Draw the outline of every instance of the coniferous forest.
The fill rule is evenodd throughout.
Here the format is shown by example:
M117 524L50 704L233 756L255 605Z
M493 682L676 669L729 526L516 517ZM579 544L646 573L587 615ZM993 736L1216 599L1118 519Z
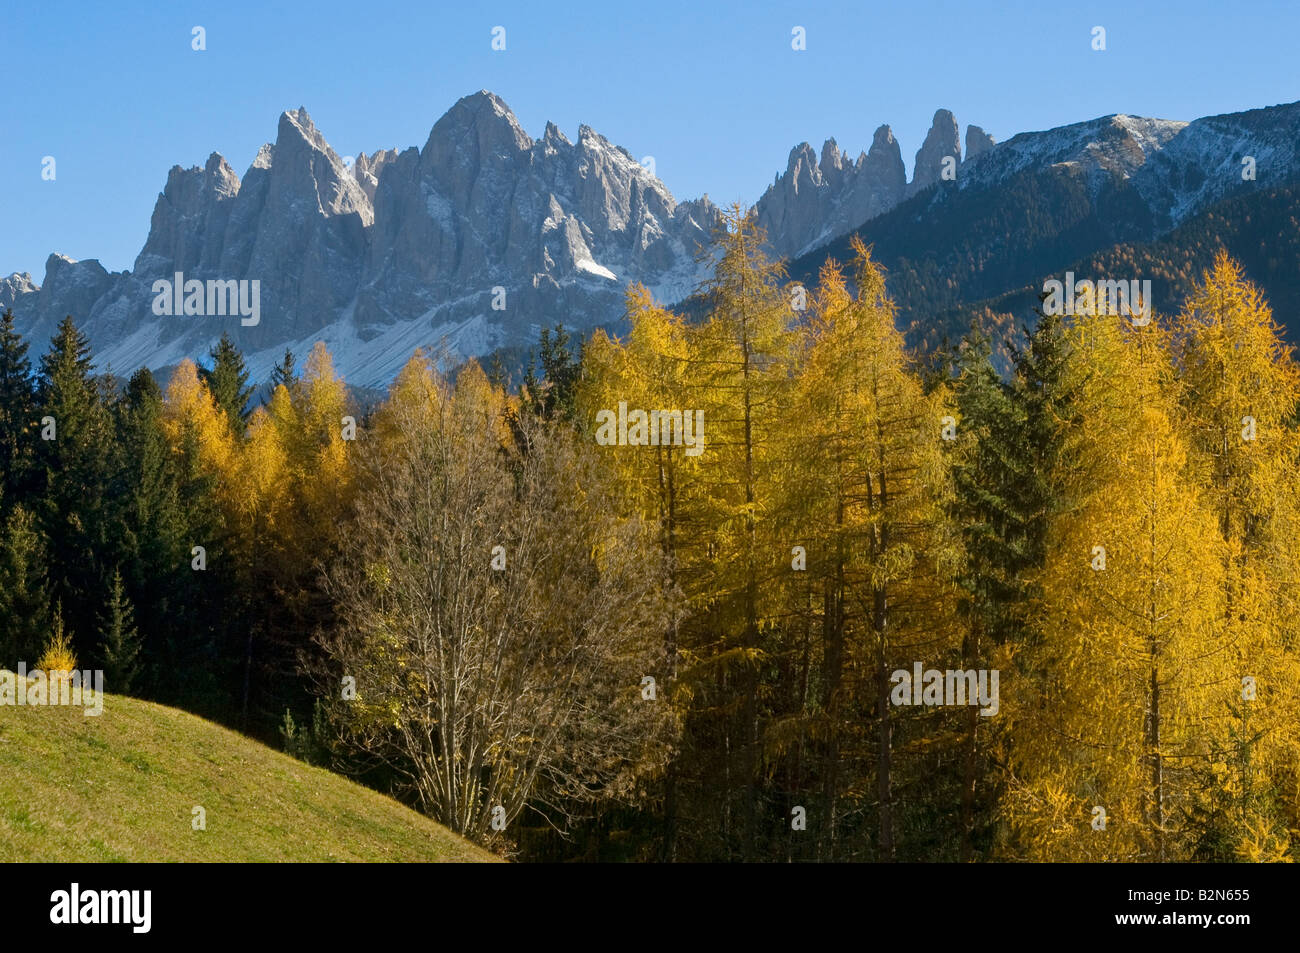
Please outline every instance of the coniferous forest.
M49 341L24 340L7 313L0 328L0 667L102 667L107 691L186 709L396 797L487 848L523 861L1274 861L1300 858L1300 372L1267 302L1226 253L1195 278L1181 310L1143 321L1099 306L1039 319L996 339L975 323L960 345L925 355L910 349L880 266L860 239L807 289L770 258L753 212L729 210L697 315L675 314L637 284L627 292L626 334L544 332L527 374L416 352L380 401L363 403L339 376L326 346L283 357L268 391L256 393L231 338L158 379L146 369L121 380L99 366L73 314Z

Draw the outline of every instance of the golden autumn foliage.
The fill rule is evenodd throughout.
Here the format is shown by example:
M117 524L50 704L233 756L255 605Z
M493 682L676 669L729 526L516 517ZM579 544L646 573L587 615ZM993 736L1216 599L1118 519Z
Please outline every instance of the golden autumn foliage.
M208 471L223 477L227 475L235 464L235 447L226 419L199 377L196 365L187 359L177 367L166 390L162 423L164 432L178 453L187 440L193 440L197 447L201 465Z
M1226 653L1221 642L1222 609L1214 572L1221 562L1213 518L1184 479L1187 446L1176 430L1176 386L1158 318L1146 327L1131 327L1126 318L1106 314L1080 319L1072 336L1082 427L1067 445L1069 458L1080 461L1070 482L1071 504L1055 521L1041 578L1044 642L1026 649L1022 664L1041 677L1026 680L1024 692L1009 702L1015 782L1008 814L1019 848L1037 859L1165 860L1187 849L1174 818L1214 740L1210 724L1215 695L1227 686ZM1093 807L1101 807L1109 819L1105 832L1090 838Z
M1221 252L1192 293L1177 323L1186 428L1190 435L1188 475L1216 522L1222 548L1215 574L1223 605L1221 637L1229 663L1228 683L1218 696L1220 733L1212 757L1216 790L1202 794L1200 808L1238 858L1258 860L1282 857L1300 824L1300 640L1295 633L1300 523L1300 459L1294 415L1300 402L1300 373L1267 304L1231 259Z
M571 820L602 798L655 820L637 855L662 859L947 859L1139 861L1295 859L1300 837L1300 372L1267 305L1230 259L1220 256L1177 316L1080 315L1062 326L1054 403L1023 352L984 348L1015 364L1011 380L973 358L946 381L921 372L899 329L883 271L859 241L852 262L826 264L812 293L792 284L766 254L753 214L731 209L699 321L672 312L638 284L627 289L624 333L594 332L585 343L570 418L553 419L471 361L448 374L417 350L377 407L362 415L322 342L235 435L191 362L182 362L166 389L160 422L170 450L210 478L240 582L271 594L243 648L245 672L287 630L301 650L312 604L342 617L321 644L360 678L357 705L335 712L365 757L380 752L430 812L463 832L494 839L488 805ZM1001 675L1001 695L982 713L970 703L900 701L896 683L914 668ZM602 416L700 413L699 446L671 439L669 424L645 442L599 439ZM789 815L797 804L812 836L792 839ZM637 708L649 678L658 709Z
M747 857L745 799L792 791L819 819L813 856L896 856L928 798L944 796L953 815L960 788L962 856L980 804L994 805L985 857L1057 860L1277 859L1287 856L1295 837L1300 676L1294 631L1297 545L1296 369L1263 302L1228 259L1218 261L1181 317L1141 323L1113 313L1079 318L1064 333L1064 376L1055 383L1070 405L1069 416L1043 418L1055 429L1050 510L1016 515L1014 497L993 525L963 542L948 467L978 451L1016 473L1015 441L1037 397L1013 399L1004 422L960 421L945 384L926 390L898 332L880 271L858 246L852 283L830 262L796 331L774 271L752 253L753 229L733 214L704 323L689 325L634 286L627 295L629 333L619 341L599 332L587 343L578 424L590 433L596 413L621 401L631 407L706 407L709 451L693 460L672 446L608 447L631 510L657 522L688 611L664 640L679 677L672 696L695 743L732 752L719 768L682 759L669 771L700 785L730 778L741 794L706 806L721 829L713 856ZM1046 527L1041 563L1020 535L1005 543L1034 568L998 582L1034 595L994 642L957 610L968 545L1001 532L1026 533L1017 518ZM892 707L889 677L915 663L1002 670L1003 702L997 723ZM954 457L943 453L943 428L965 434ZM936 757L964 767L938 779L927 763ZM746 754L754 744L764 750L761 769Z
M53 629L40 657L36 664L36 668L47 673L70 673L77 669L78 661L71 643L71 633L66 631L60 613L56 611L53 622Z

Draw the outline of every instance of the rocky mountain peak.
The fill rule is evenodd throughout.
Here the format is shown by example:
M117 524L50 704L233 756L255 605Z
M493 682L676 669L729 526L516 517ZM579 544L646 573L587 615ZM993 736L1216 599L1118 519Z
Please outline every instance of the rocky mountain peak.
M873 181L878 183L885 194L891 195L896 194L901 196L906 184L906 173L901 154L901 149L893 134L890 125L881 125L874 131L872 144L863 162L864 172Z
M966 161L969 161L992 147L995 143L994 138L977 125L968 125L965 139L966 149Z
M820 183L820 177L817 157L815 152L809 143L805 141L791 149L787 163L786 175L790 180L797 193L802 183L812 186Z
M856 227L869 218L893 207L903 197L906 178L899 148L888 125L876 129L869 152L861 155L855 163L849 163L833 137L824 142L819 160L809 142L800 143L790 151L785 174L780 176L757 203L760 224L765 228L772 249L782 256L793 257L827 239Z
M39 291L39 287L33 281L29 272L19 273L15 272L9 276L0 280L0 312L10 309L19 297Z
M313 123L305 107L300 107L295 110L286 110L280 115L277 132L277 145L287 138L295 138L303 140L316 149L323 151L329 149L329 145Z
M833 137L825 140L821 152L819 167L823 174L832 169L839 170L842 166L844 160L836 141Z
M819 169L822 179L831 189L840 189L847 170L853 170L852 164L847 162L847 157L842 154L834 138L829 138L823 143L819 164Z
M355 177L312 122L305 107L281 113L275 146L272 153L271 174L275 196L290 201L303 200L314 194L319 212L327 216L357 214L367 226L374 220L370 200Z
M261 146L249 169L261 169L266 170L270 168L273 161L274 151L274 147L271 143L266 143Z
M572 144L555 123L548 121L546 124L542 142L552 153L560 148L571 147Z
M491 92L481 90L457 101L435 124L422 152L432 152L441 159L469 140L476 147L480 156L489 152L514 153L525 152L531 148L532 141L505 102Z
M358 154L352 168L353 175L372 205L378 184L378 180L383 168L397 158L399 152L395 149L374 151L369 157L364 151Z
M708 201L678 205L666 188L628 152L583 123L573 143L551 122L538 140L531 139L502 100L483 91L461 99L437 123L419 155L405 153L390 162L374 195L375 215L364 272L353 308L353 321L381 338L415 334L409 323L418 318L427 343L436 328L459 353L477 354L503 343L523 342L536 337L532 326L557 319L579 327L592 323L601 307L618 313L616 300L629 280L642 280L665 300L679 300L691 291L699 277L694 252L718 218ZM490 306L492 287L505 288L507 306L495 311Z
M133 266L134 272L142 278L174 273L175 269L192 273L211 270L219 265L227 220L241 186L239 177L220 153L212 152L202 170L197 166L185 169L177 165L171 168L163 191L156 200L147 239Z
M910 192L917 192L940 181L945 158L951 157L957 165L961 163L961 147L957 122L951 111L940 108L934 115L931 127L916 155Z
M893 134L891 126L887 124L882 124L873 133L872 151L879 149L898 149L897 143Z

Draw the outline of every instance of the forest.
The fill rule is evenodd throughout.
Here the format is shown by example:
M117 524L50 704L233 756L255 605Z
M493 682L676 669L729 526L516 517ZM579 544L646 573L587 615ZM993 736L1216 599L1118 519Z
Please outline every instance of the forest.
M231 337L161 381L142 368L124 381L99 369L72 315L38 356L6 313L0 326L0 667L102 667L107 691L184 708L394 795L476 842L521 861L1285 861L1300 853L1300 371L1263 296L1225 252L1193 282L1181 310L1139 325L1123 314L1041 315L1032 327L974 323L960 345L924 355L909 347L881 267L860 239L807 290L768 256L753 212L736 205L725 216L699 315L676 314L635 284L627 292L625 335L596 331L577 347L561 325L542 333L535 366L515 382L498 364L450 367L432 350L416 352L380 402L360 407L320 342L300 361L287 352L260 401ZM681 410L699 443L597 439L601 417L617 407ZM900 672L968 673L979 693L899 691Z

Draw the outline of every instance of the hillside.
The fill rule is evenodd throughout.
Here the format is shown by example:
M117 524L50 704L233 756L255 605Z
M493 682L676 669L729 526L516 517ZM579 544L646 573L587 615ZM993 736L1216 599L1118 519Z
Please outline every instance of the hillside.
M1032 322L1043 280L1070 271L1079 276L1116 275L1150 278L1155 311L1168 317L1178 312L1196 280L1210 266L1217 251L1223 248L1242 265L1245 275L1262 289L1289 344L1300 345L1300 233L1295 225L1300 219L1300 187L1292 186L1235 195L1208 208L1155 241L1119 243L1073 261L1054 272L1043 271L1031 281L1004 294L937 312L924 329L926 346L942 345L945 334L951 342L958 340L975 318L987 324L989 314L1012 314L1015 325Z
M314 768L228 730L181 711L125 697L109 695L102 716L86 718L80 708L0 706L0 861L260 862L349 861L447 862L490 861L494 857L399 803L320 768ZM192 809L198 804L206 809L206 830L192 829Z

